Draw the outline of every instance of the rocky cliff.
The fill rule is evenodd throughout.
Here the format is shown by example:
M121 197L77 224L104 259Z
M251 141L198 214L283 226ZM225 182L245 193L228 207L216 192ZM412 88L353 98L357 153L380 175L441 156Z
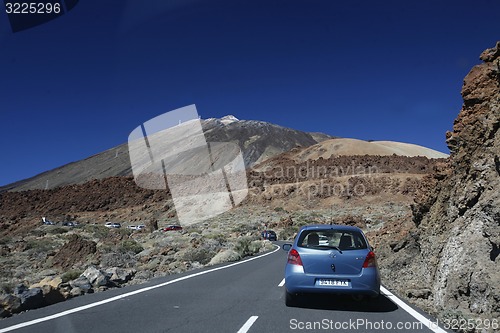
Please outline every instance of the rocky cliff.
M418 198L412 208L415 227L399 245L391 249L398 254L391 259L392 271L388 273L400 291L442 318L473 319L498 319L500 314L500 134L498 130L500 123L500 41L495 47L485 51L479 56L483 63L474 67L464 79L462 90L463 106L454 124L453 131L447 133L447 142L451 152L447 167L429 177L425 185L428 193Z

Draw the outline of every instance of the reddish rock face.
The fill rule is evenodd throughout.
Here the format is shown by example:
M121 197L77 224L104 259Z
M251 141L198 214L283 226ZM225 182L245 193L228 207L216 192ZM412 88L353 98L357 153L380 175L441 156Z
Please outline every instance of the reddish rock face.
M474 67L465 78L462 89L463 106L454 124L453 131L447 133L447 142L452 153L450 157L448 170L440 172L428 180L428 195L417 199L417 204L413 208L416 231L413 235L414 247L406 246L401 253L413 253L413 259L408 266L398 273L403 276L414 275L413 279L400 284L398 288L404 290L412 287L425 288L432 287L426 302L422 303L435 313L460 318L467 316L477 318L498 318L500 314L500 273L498 269L500 257L500 134L498 130L500 125L500 41L495 47L484 51L480 58L485 62Z
M470 152L472 147L483 146L489 139L493 138L498 128L500 119L499 103L498 99L500 87L499 79L500 67L499 63L500 55L500 42L497 42L496 47L486 50L481 54L481 58L485 62L472 68L468 75L465 77L461 93L464 101L463 107L455 121L453 131L447 133L447 140L450 150L457 153L460 148L463 148L460 155L451 157L456 160L463 159L463 155Z

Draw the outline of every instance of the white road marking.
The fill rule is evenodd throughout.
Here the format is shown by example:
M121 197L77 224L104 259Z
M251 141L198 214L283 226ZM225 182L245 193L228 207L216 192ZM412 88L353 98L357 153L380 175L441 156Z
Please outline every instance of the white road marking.
M279 287L283 287L285 283L285 278L283 278L283 279L278 286Z
M254 323L258 318L258 316L251 316L247 321L239 330L237 333L247 333L248 331Z
M380 289L385 297L389 298L393 302L397 304L397 305L408 313L432 331L438 333L445 333L447 332L438 326L438 325L416 311L408 305L403 301L397 297L384 287L381 285Z
M97 302L71 309L52 315L36 319L1 329L0 328L0 333L4 333L54 319L78 312L105 304L138 294L162 287L198 276L204 275L216 271L228 268L246 263L272 254L281 249L278 245L275 250L271 252L227 265L192 274L156 285L140 289L117 296ZM255 318L251 324L256 320Z

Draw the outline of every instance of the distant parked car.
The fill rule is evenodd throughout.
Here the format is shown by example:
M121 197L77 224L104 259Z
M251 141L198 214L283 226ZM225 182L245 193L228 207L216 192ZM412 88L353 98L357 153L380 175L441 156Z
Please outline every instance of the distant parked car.
M272 241L276 241L277 239L277 235L275 231L271 230L265 230L261 232L261 235L264 240L265 239Z
M63 226L74 227L78 225L78 223L76 222L67 221L62 223Z
M293 244L285 244L281 247L288 252L288 258L285 270L285 302L287 306L292 306L297 304L301 293L345 294L350 294L356 297L366 295L374 298L380 295L380 277L374 252L362 231L358 227L331 225L315 225L301 227Z
M178 231L184 229L180 226L176 225L170 225L166 227L161 230L165 232L168 231Z
M116 222L108 222L104 224L106 225L105 226L109 228L121 228L121 224Z
M145 225L131 225L126 228L128 228L134 230L141 230L145 228Z
M42 223L45 225L55 225L55 223L49 220L44 217L42 217Z

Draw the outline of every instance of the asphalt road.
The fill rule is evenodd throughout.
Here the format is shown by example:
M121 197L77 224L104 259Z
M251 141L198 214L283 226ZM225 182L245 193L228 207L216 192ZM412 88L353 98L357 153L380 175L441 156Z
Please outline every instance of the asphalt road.
M394 301L395 297L389 293L374 301L355 301L348 297L324 297L316 296L306 297L301 307L289 308L284 305L284 290L282 284L286 254L282 249L242 262L212 267L157 279L146 284L87 295L48 307L31 311L0 320L0 332L90 332L94 333L127 332L201 332L205 333L218 332L242 333L247 332L375 332L433 332L413 316Z

